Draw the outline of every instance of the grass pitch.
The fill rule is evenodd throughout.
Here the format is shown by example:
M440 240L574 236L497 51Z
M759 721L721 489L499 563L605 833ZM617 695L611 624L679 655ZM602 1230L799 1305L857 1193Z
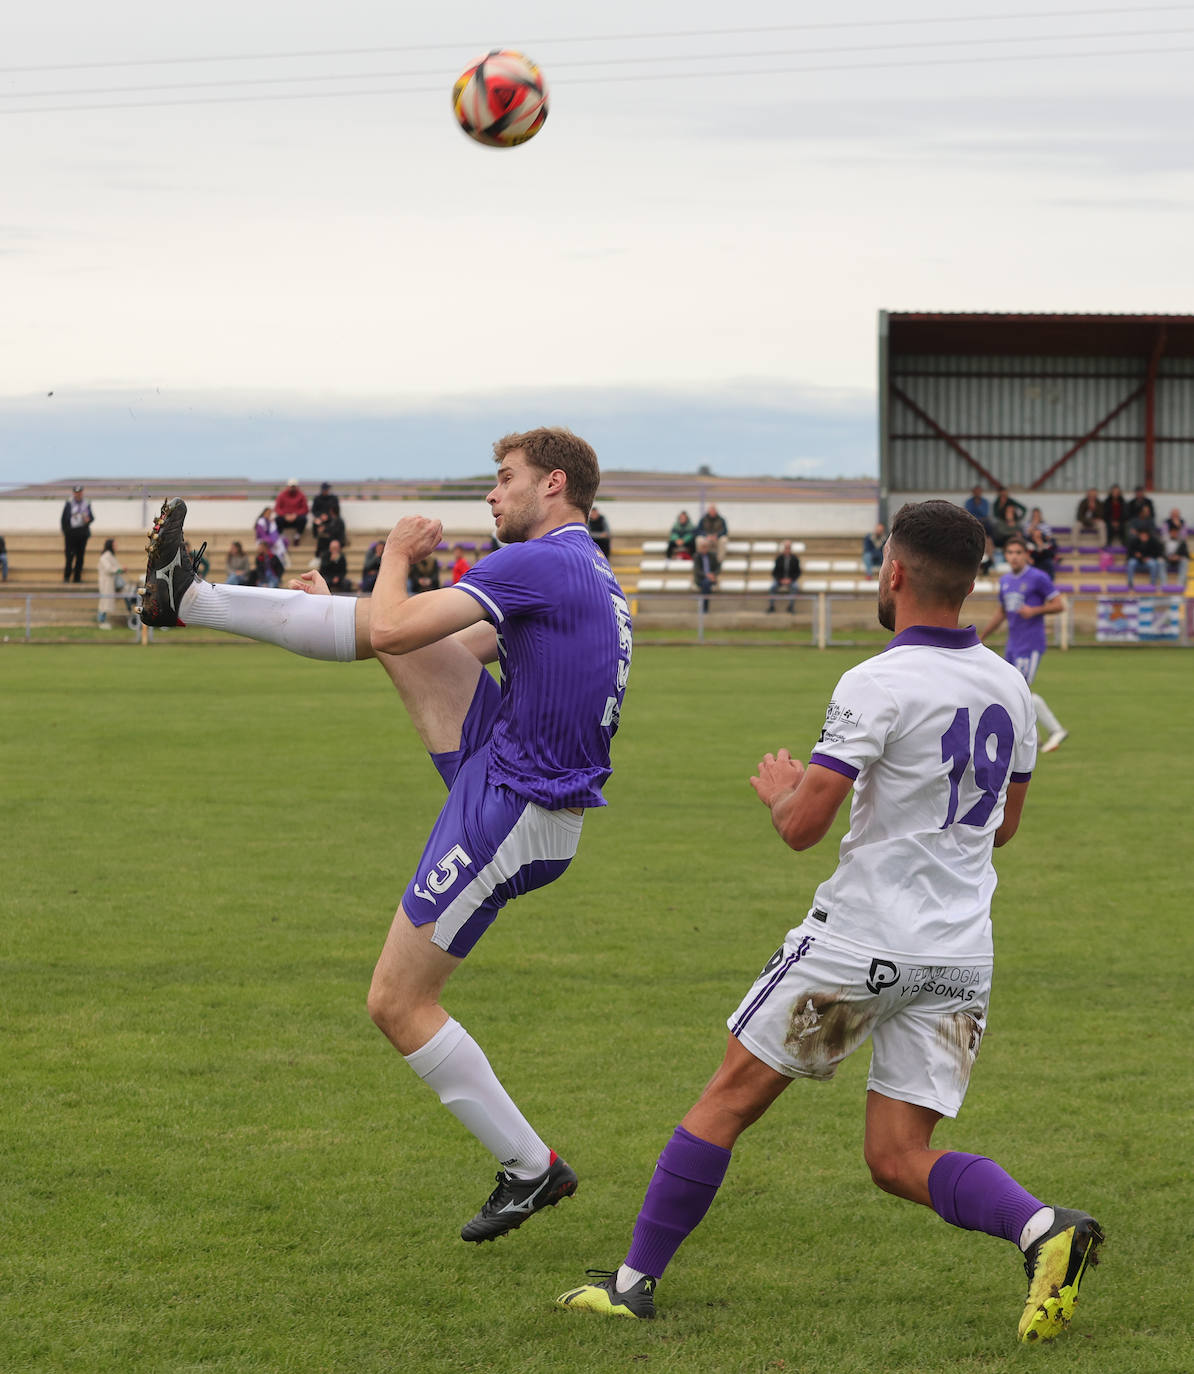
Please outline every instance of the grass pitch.
M940 1127L939 1144L991 1154L1044 1199L1091 1209L1108 1228L1103 1264L1086 1282L1073 1331L1046 1349L1014 1343L1025 1284L1015 1250L876 1192L860 1160L865 1050L829 1085L796 1084L742 1141L719 1199L661 1284L656 1324L604 1321L554 1309L552 1299L592 1267L617 1265L657 1152L722 1055L725 1017L833 864L837 836L803 856L784 850L746 781L761 752L785 744L807 755L833 682L860 652L647 648L638 651L606 811L589 815L579 857L564 881L509 908L448 988L448 1008L472 1030L531 1119L582 1175L578 1196L495 1245L464 1246L456 1231L489 1192L494 1165L381 1040L363 1009L372 962L441 796L385 676L373 665L322 665L256 647L193 647L180 635L145 650L119 645L0 649L3 872L0 916L0 1369L16 1371L353 1371L773 1371L798 1372L1071 1370L1188 1371L1194 1367L1189 1289L1191 1040L1189 864L1192 657L1178 650L1051 652L1037 684L1072 734L1062 751L1040 761L1019 837L997 856L996 977L990 1024L961 1120Z

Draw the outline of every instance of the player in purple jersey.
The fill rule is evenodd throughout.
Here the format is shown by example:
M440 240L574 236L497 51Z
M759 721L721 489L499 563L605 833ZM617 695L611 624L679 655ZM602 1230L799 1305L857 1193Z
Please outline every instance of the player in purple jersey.
M577 849L585 809L601 805L630 665L633 630L625 597L586 528L600 476L596 455L586 442L566 429L545 428L505 437L493 445L498 477L487 499L502 546L471 569L458 584L410 597L406 583L411 566L436 548L443 536L440 522L413 515L399 521L387 539L372 599L332 597L318 572L306 572L286 591L202 583L183 544L184 502L166 502L150 536L141 617L149 625L203 624L279 645L303 656L342 661L377 657L392 680L449 793L393 920L372 980L367 1004L374 1022L445 1105L501 1163L496 1189L460 1233L468 1242L495 1239L577 1189L576 1173L542 1141L501 1084L478 1044L440 1005L444 985L508 899L551 883L565 871ZM501 685L483 665L498 662Z
M767 964L728 1022L730 1034L723 1062L665 1145L648 1186L625 1260L616 1271L589 1270L590 1281L560 1295L559 1305L608 1316L652 1318L657 1280L713 1202L739 1138L797 1078L830 1079L838 1064L869 1039L872 1047L862 1152L874 1183L886 1192L928 1207L953 1226L1003 1238L1022 1250L1029 1284L1018 1333L1026 1343L1051 1338L1064 1330L1104 1233L1091 1215L1042 1203L989 1158L931 1144L938 1120L959 1113L984 1029L992 963L990 904L996 881L991 852L1012 839L1019 826L1036 750L1036 728L1027 686L1015 670L979 644L974 628L957 623L984 556L985 532L977 519L950 502L932 501L903 507L893 522L878 580L878 619L896 635L881 653L843 674L807 768L783 749L765 756L751 782L781 839L793 850L808 850L824 838L851 792L850 822L834 873L816 889L811 910ZM801 1247L815 1267L815 1243Z
M999 609L980 636L984 641L1007 620L1008 630L1005 658L1017 668L1031 688L1047 645L1044 617L1064 611L1064 599L1044 572L1031 565L1027 541L1019 535L1011 535L1003 548L1011 571L1001 577L999 585ZM1049 733L1039 752L1053 752L1069 736L1041 695L1033 691L1032 700L1038 720Z

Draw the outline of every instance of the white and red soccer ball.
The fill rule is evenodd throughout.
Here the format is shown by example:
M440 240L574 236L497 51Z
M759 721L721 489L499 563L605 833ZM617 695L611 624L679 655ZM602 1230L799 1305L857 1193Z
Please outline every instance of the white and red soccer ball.
M539 131L546 119L548 110L548 90L540 69L522 53L508 49L494 49L472 64L455 81L452 97L453 112L463 131L477 142L490 147L512 147L527 141Z

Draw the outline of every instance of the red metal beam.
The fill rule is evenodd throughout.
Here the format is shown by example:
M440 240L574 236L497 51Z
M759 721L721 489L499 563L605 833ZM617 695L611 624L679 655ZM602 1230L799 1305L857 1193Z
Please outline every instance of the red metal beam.
M1133 403L1147 393L1147 381L1140 384L1117 406L1087 433L1081 438L1042 474L1031 483L1029 490L1036 490L1042 487L1049 477L1065 464Z
M897 385L893 381L890 392L905 405L941 439L975 469L989 485L997 488L1004 485L994 476L948 432L944 428Z
M1146 382L1145 410L1144 483L1146 490L1152 491L1154 487L1156 430L1155 425L1156 384L1159 361L1165 349L1167 340L1167 326L1161 325L1150 358Z

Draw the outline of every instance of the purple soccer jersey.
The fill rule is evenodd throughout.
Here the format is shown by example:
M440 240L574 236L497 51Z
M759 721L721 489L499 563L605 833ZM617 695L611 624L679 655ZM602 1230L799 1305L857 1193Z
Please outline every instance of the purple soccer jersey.
M456 585L479 600L497 628L502 699L491 737L489 779L548 809L604 806L601 788L610 774L610 742L617 729L631 662L632 626L626 598L584 524L567 524L538 539L504 546L482 560Z
M1007 573L1001 577L999 585L999 598L1007 619L1008 633L1005 657L1010 662L1045 653L1047 640L1044 616L1025 620L1018 615L1021 606L1041 606L1056 594L1056 589L1048 576L1040 569L1028 565L1020 574Z

